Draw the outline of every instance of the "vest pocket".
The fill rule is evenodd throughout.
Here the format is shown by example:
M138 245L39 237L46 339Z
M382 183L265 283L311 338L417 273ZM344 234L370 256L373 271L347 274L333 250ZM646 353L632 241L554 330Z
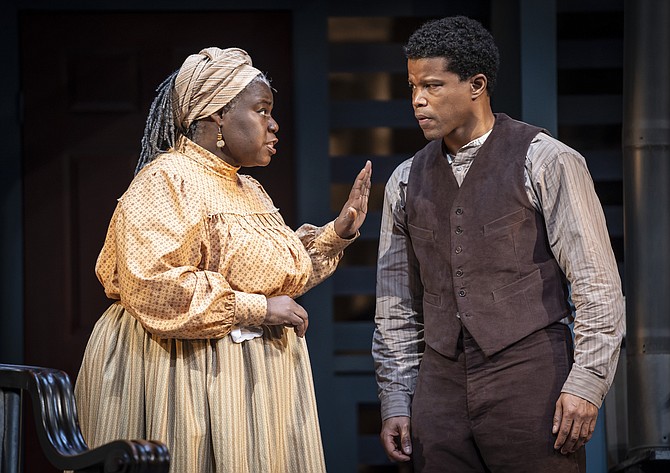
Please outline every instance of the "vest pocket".
M504 216L484 225L483 230L485 236L504 230L510 227L521 223L529 217L527 209L522 208L512 213Z
M416 238L421 240L434 241L434 234L433 230L429 229L425 229L408 223L408 227L410 235L412 239Z
M542 279L540 269L536 269L536 270L511 284L502 287L493 291L493 295L494 303L499 302L509 297L524 291L533 285L541 283Z
M424 303L437 307L441 307L441 296L438 294L431 293L424 291L423 299Z

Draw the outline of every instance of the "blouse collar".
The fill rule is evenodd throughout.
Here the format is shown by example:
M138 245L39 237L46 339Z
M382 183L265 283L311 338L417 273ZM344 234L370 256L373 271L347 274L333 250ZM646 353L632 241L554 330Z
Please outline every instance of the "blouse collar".
M240 168L241 167L232 165L205 149L186 137L182 136L178 139L174 149L199 163L218 174L234 178Z

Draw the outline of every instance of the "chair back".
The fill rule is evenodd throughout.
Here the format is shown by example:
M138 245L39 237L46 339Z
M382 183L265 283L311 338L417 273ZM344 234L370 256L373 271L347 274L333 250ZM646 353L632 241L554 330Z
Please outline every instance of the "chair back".
M90 450L84 440L79 425L73 391L68 375L60 370L31 366L0 364L0 473L21 473L21 418L24 394L28 394L32 402L37 434L42 450L51 464L58 469L77 472L168 473L170 460L168 449L163 443L155 441L119 439Z

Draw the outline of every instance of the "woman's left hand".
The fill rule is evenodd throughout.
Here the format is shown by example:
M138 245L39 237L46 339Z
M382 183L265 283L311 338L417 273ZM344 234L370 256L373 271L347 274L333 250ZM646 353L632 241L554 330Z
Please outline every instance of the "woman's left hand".
M372 166L370 161L367 161L364 167L358 174L350 192L348 200L344 205L339 215L334 222L334 227L337 234L340 238L349 239L355 235L364 221L367 213L371 182Z

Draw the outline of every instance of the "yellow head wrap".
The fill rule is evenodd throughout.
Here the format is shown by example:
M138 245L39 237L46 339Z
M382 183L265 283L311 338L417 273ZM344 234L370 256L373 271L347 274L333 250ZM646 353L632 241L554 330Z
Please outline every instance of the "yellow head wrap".
M174 89L175 93L174 98L175 120L180 127L185 130L195 121L212 115L221 109L243 90L253 78L262 72L253 67L251 58L244 50L237 48L220 49L215 47L210 47L190 56L185 60L176 77Z

